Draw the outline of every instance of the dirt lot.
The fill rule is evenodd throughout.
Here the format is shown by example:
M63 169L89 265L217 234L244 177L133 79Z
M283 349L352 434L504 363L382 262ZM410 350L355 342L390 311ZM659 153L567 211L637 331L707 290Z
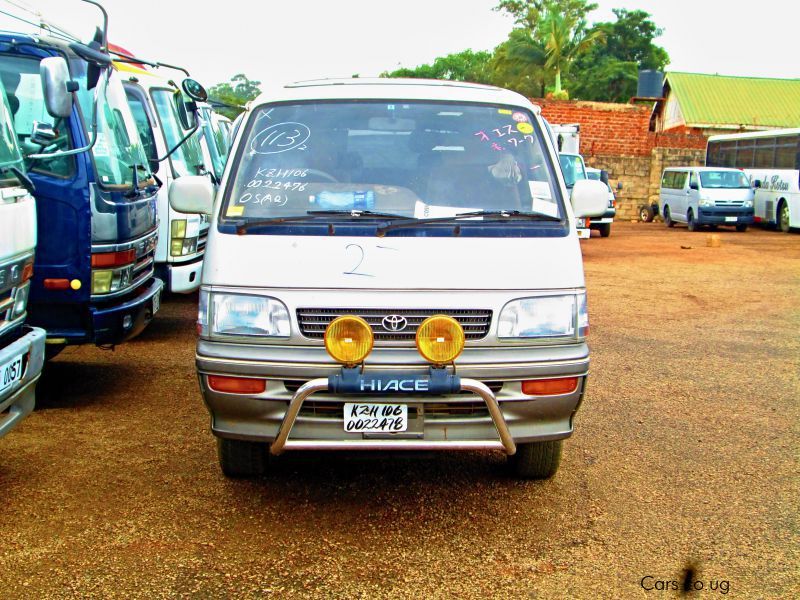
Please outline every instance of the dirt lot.
M583 241L590 301L593 361L590 388L556 478L543 483L514 481L500 467L504 457L488 452L411 457L306 456L284 461L275 473L259 482L230 482L221 475L193 370L195 297L166 299L158 317L140 338L111 352L91 347L70 348L49 365L38 391L39 409L0 444L0 598L103 597L443 597L587 598L674 597L677 593L657 591L693 565L696 597L788 598L800 595L799 524L800 236L753 229L744 234L721 231L722 248L706 248L708 234L666 229L662 224L617 223L611 238Z

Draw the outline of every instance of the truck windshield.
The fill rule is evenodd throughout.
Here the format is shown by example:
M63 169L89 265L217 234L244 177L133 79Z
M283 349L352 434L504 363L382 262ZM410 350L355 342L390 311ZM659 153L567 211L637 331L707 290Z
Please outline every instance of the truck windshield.
M106 85L104 75L100 79L96 91L98 95L97 139L91 151L97 173L97 179L104 188L129 188L133 185L135 168L140 188L153 183L148 161L118 73L112 68ZM86 74L81 61L77 70L82 70L76 78L79 82L78 96L87 131L91 127L94 105L93 98L96 90L86 90ZM91 138L91 132L87 135Z
M204 106L201 110L202 117L205 124L204 129L205 138L209 148L213 165L214 173L217 179L221 179L223 173L228 152L227 133L222 130L218 121L210 108Z
M221 215L241 221L279 218L306 215L308 211L372 211L414 219L445 217L472 211L519 211L558 220L563 218L563 207L556 189L554 173L545 151L542 133L531 113L521 108L479 104L396 101L332 101L268 105L257 108L248 122ZM481 219L458 221L463 228L482 223Z
M17 139L11 116L11 112L4 89L0 88L0 183L3 183L10 179L17 179L8 167L16 167L20 169L24 169L22 156L17 143Z
M563 174L564 175L565 183L568 188L572 188L576 181L588 179L582 157L574 154L560 154L559 157Z
M180 122L177 108L175 104L176 101L185 101L181 94L173 90L159 88L151 91L155 109L164 132L166 143L169 151L184 138L190 130L184 129ZM201 147L196 135L193 135L170 155L170 160L176 176L195 175L203 174L204 164Z
M715 188L738 189L747 188L751 187L747 177L742 171L700 171L700 177L701 183L703 188Z

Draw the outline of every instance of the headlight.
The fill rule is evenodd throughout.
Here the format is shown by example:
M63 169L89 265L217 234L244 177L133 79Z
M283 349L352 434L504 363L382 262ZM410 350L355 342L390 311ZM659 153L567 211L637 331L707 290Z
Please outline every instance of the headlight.
M278 300L273 298L262 296L219 293L210 293L210 333L222 335L265 337L288 337L290 333L290 323L288 310L284 304ZM201 330L201 334L207 333Z
M702 199L702 197L699 201L699 205L702 207L713 207L715 204L713 200L707 199Z
M189 238L175 238L170 241L170 253L173 257L191 254L197 251L198 237L193 237Z
M187 223L187 219L180 219L171 221L171 238L182 238L186 237Z
M752 208L753 206L753 201L751 200L745 200L743 204L743 207L746 208Z
M579 337L585 337L588 332L588 318L585 293L525 298L513 301L506 305L501 312L498 325L498 338L509 339Z
M119 291L130 285L133 275L133 266L129 266L116 269L92 269L92 295L111 293Z
M19 317L24 314L27 304L29 293L30 283L27 282L19 287L18 287L14 295L13 318Z

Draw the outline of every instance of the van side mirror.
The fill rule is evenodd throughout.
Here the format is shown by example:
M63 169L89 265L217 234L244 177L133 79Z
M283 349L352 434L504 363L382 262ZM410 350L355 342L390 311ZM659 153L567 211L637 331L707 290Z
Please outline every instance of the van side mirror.
M690 182L689 187L693 190L698 190L699 188L697 183L695 182Z
M172 181L168 193L170 205L174 210L184 213L194 213L211 214L213 207L214 196L212 183L207 176L184 176Z
M50 116L57 118L67 118L71 115L74 100L72 95L75 85L71 80L66 60L62 57L48 57L41 60L40 65L40 75L46 109Z
M600 173L600 181L601 181L607 185L608 185L609 181L609 175L607 171L605 170L601 170Z
M606 185L599 180L577 180L571 192L571 203L576 218L595 217L599 217L607 210L608 202L608 189Z

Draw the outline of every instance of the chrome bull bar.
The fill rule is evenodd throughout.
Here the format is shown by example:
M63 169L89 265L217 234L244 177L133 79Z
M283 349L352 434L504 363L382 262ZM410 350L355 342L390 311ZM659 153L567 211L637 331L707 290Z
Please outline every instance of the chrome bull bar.
M314 393L328 391L330 381L326 378L319 378L307 382L297 390L290 401L276 438L270 445L270 454L279 455L285 450L457 450L492 449L502 450L508 455L516 454L516 445L511 435L496 398L491 389L481 382L473 379L460 379L460 390L475 393L484 400L499 437L499 440L466 440L462 441L438 440L377 439L359 440L290 440L289 438L297 417L306 399ZM396 403L396 399L388 399L384 397L370 397L370 402L380 404Z

